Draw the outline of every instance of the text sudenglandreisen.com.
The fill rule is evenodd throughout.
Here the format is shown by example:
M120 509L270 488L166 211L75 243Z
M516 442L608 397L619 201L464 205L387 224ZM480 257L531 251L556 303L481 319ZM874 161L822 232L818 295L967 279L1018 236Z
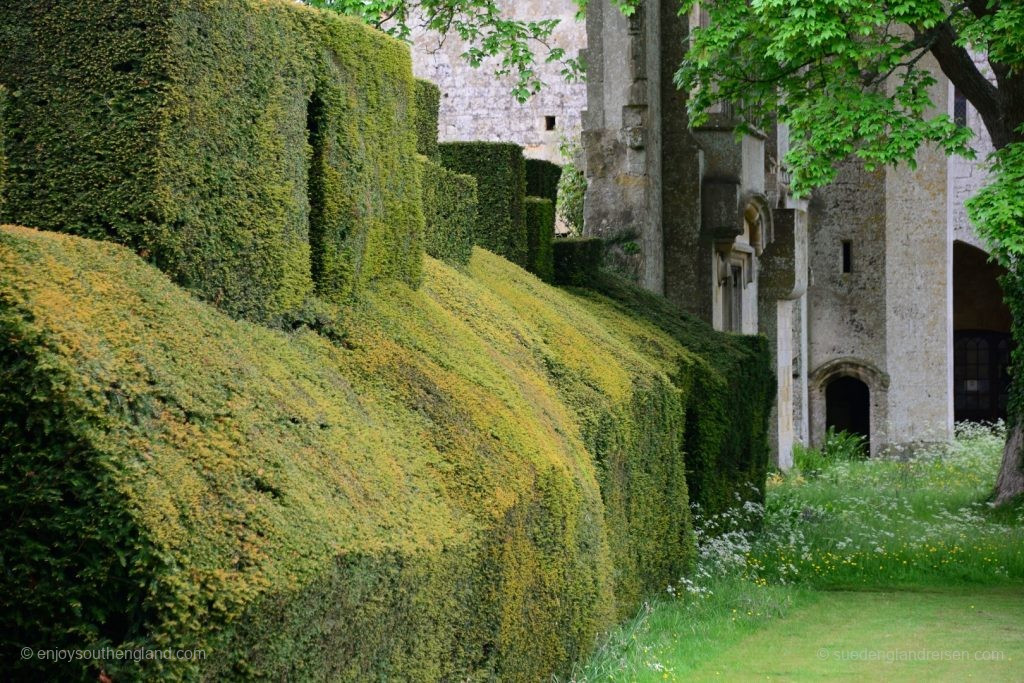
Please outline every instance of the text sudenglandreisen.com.
M836 650L825 648L820 648L817 653L818 659L825 660L854 661L899 662L951 662L960 661L969 662L992 661L1004 661L1008 658L1002 651L990 650L969 651L965 650L933 650L929 649L909 650Z

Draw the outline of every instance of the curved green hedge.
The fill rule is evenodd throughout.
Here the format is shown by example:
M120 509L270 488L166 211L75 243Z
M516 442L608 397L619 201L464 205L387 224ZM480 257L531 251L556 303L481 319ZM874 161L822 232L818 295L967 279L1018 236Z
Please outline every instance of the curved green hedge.
M525 198L524 202L528 250L527 257L528 269L546 282L551 282L554 277L553 244L555 237L555 207L551 200L544 198L530 196Z
M693 557L686 470L715 461L742 469L731 449L746 442L757 459L769 402L761 376L771 377L765 349L683 317L678 323L625 284L613 295L557 290L492 254L477 249L465 273L428 258L422 288L386 282L355 305L319 312L331 324L284 333L233 320L191 297L121 246L7 226L0 231L0 431L8 451L0 466L0 547L5 548L0 629L15 648L149 647L205 648L205 661L104 662L114 680L142 679L540 680L587 652L598 633L683 574ZM22 660L14 653L5 662L16 677L96 680L96 664ZM729 474L709 473L698 485Z
M687 475L691 500L702 508L705 514L715 515L747 500L762 502L770 455L768 423L776 387L774 373L766 360L769 356L767 341L763 336L742 336L731 334L707 334L706 324L689 314L681 313L668 301L636 286L623 278L603 271L586 284L590 290L572 290L576 295L596 299L591 312L603 314L611 300L619 313L640 318L666 332L681 345L701 357L713 371L696 373L686 407Z
M477 181L479 206L476 228L476 244L506 258L517 265L526 266L528 253L527 234L523 203L525 195L525 163L521 146L510 143L476 142L456 142L439 144L439 157L442 165L457 172L475 177Z
M2 116L9 134L7 176L2 213L3 220L125 244L198 295L236 316L267 322L299 309L313 290L343 298L372 282L399 278L415 286L421 276L423 219L415 158L416 128L413 79L408 47L352 19L307 8L288 0L169 0L165 2L24 0L0 5L0 81L13 95Z
M557 207L558 197L558 187L562 172L562 167L549 161L537 159L526 159L526 195L549 199L553 205Z

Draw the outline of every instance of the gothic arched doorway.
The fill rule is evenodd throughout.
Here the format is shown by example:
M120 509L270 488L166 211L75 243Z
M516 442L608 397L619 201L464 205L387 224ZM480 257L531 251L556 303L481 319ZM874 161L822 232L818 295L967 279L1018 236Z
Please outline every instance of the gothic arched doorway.
M867 444L870 434L870 393L867 384L855 377L845 376L834 379L826 386L826 428L834 428L836 432L843 431L863 435Z

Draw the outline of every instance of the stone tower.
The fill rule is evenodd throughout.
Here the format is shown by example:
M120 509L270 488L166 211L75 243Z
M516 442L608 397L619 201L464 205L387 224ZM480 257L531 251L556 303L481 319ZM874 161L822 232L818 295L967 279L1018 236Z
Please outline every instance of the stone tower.
M787 148L784 128L736 138L736 122L726 107L713 114L706 125L691 129L686 113L686 94L675 87L672 78L683 56L690 26L701 19L699 12L680 17L675 1L648 0L628 19L605 0L588 6L588 108L583 117L587 175L586 232L607 241L611 266L632 276L639 283L722 330L767 336L776 364L779 396L772 424L777 463L789 466L794 437L807 433L798 423L806 413L800 359L806 356L803 300L807 283L807 217L804 205L791 199L778 160Z

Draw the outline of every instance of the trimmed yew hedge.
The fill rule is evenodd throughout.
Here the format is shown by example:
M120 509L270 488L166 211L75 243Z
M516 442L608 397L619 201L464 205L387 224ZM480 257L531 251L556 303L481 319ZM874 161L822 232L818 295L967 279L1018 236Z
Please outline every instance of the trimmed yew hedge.
M526 159L526 192L528 196L534 196L549 199L553 206L557 206L558 196L558 187L562 172L562 167L549 161L536 159Z
M426 158L421 158L423 197L426 228L424 240L427 253L436 258L458 265L465 265L469 261L474 243L474 230L478 215L476 179L471 176L460 174L445 168Z
M700 356L711 371L694 374L686 409L687 475L690 498L706 514L717 514L749 500L763 502L770 452L768 433L770 409L775 400L776 380L770 364L767 340L762 336L743 336L728 334L709 334L706 323L689 314L681 313L668 301L606 271L602 271L586 285L597 294L594 312L602 312L610 299L621 314L642 319L668 333L685 348ZM573 290L577 295L592 296L583 291Z
M554 277L553 244L555 237L555 206L549 199L531 196L525 198L525 209L528 244L528 253L527 257L528 269L546 282L551 282Z
M115 680L250 679L421 680L542 680L588 652L598 634L685 573L694 556L687 482L705 497L730 476L745 485L764 472L771 373L763 340L719 334L621 282L598 283L602 291L554 289L500 258L478 249L464 271L428 258L420 291L394 281L366 293L362 305L322 309L331 326L285 333L234 320L194 299L121 246L7 226L0 231L0 431L7 452L0 460L0 488L0 547L4 548L0 626L12 651L6 665L13 679L95 680L101 666ZM56 662L18 657L19 648L102 648L203 648L205 660Z
M314 289L329 297L347 297L372 282L396 279L415 285L421 276L423 220L416 164L415 86L408 47L352 19L303 7L287 0L169 0L159 3L122 0L28 0L0 4L0 81L12 94L2 116L8 133L8 175L3 189L3 220L125 244L198 295L237 316L266 322L298 309Z
M416 79L416 112L417 152L431 159L436 159L438 152L438 129L439 121L440 89L434 83L421 79Z
M4 150L5 142L5 127L3 111L6 105L6 100L7 96L6 89L0 85L0 210L2 210L3 200L3 189L6 173L6 155Z
M598 238L560 238L553 241L553 254L554 280L556 284L580 287L591 287L598 280L604 254L604 243Z
M10 168L0 212L54 232L0 226L0 578L3 661L12 680L96 680L102 669L114 680L542 680L587 654L597 636L686 572L695 557L688 494L712 510L764 483L772 376L765 341L719 334L649 295L599 272L601 242L581 247L569 281L597 289L558 290L483 249L469 253L473 227L481 244L521 264L531 261L523 199L526 172L520 147L488 143L444 145L438 155L448 170L414 154L421 117L406 47L352 21L278 0L169 0L152 6L121 0L25 1L0 7L0 83L12 86L0 119ZM204 649L205 659L66 661L19 657L22 649ZM422 256L424 212L433 227L426 246L460 268ZM236 318L293 323L286 333ZM479 211L470 198L479 183Z
M439 144L439 155L442 165L459 173L470 175L476 178L478 190L478 217L476 225L476 244L504 257L518 265L526 267L528 263L527 231L523 205L525 194L525 163L521 146L509 143L475 142L456 142Z

